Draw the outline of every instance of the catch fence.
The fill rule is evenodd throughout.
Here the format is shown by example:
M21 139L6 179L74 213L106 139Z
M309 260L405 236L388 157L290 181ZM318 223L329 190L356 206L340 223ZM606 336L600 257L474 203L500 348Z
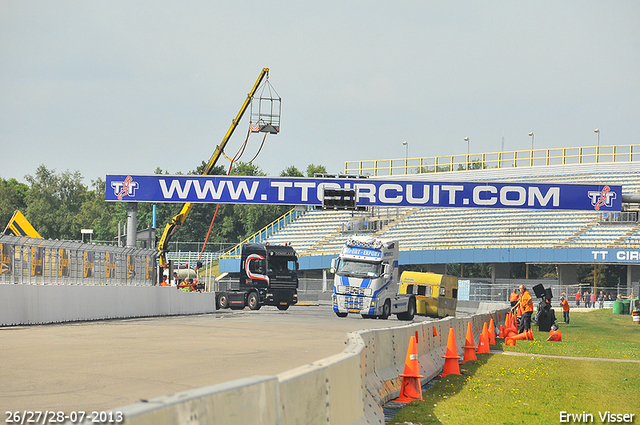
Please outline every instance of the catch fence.
M553 307L558 307L560 303L560 297L565 293L571 307L576 307L575 294L580 291L580 307L585 306L585 296L594 292L594 287L588 284L560 285L557 279L540 279L536 280L528 279L496 279L494 284L488 279L471 278L471 279L459 278L458 298L462 300L494 302L509 302L510 294L522 283L534 298L534 304L537 304L537 298L532 288L538 284L542 284L545 289L550 287L553 298L551 303ZM600 297L600 291L606 298L603 307L608 308L619 296L625 298L631 295L638 296L638 282L634 282L629 288L626 284L621 284L614 287L595 287L596 299Z
M156 263L157 251L152 249L144 249L68 241L51 240L5 235L0 235L0 284L61 285L113 285L142 286L153 285L156 281Z

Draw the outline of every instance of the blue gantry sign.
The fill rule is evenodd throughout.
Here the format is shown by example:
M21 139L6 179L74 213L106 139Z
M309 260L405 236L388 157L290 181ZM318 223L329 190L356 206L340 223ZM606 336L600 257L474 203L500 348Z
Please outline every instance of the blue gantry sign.
M107 175L105 200L110 201L139 202L210 203L236 203L302 205L322 205L324 189L356 189L358 206L409 206L432 207L506 208L621 211L622 187L613 185L556 184L477 182L440 182L396 180L337 178L253 177L246 176L140 175Z

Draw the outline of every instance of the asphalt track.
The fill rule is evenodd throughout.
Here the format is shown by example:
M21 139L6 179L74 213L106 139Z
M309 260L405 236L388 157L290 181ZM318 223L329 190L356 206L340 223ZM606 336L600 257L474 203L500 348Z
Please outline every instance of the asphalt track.
M387 320L363 319L355 314L343 319L336 317L329 305L292 306L288 311L280 311L272 307L264 307L259 311L237 311L225 310L207 315L162 317L0 328L0 412L24 410L88 411L119 407L141 400L256 375L274 375L339 353L345 349L345 337L348 332L363 329L392 327L407 324L393 317Z

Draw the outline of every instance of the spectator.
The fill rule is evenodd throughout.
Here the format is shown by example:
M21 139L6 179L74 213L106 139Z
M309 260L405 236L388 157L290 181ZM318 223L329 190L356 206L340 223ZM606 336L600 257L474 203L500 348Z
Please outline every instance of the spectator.
M530 294L523 285L519 285L520 294L519 299L516 305L511 309L518 309L521 311L522 315L518 332L521 333L530 330L531 326L531 318L533 311L533 302L532 298Z
M581 296L579 288L575 294L575 297L576 307L579 307L580 305L580 300Z
M604 295L603 291L600 291L598 300L599 302L599 309L602 309L604 304Z
M560 304L563 310L563 319L565 324L569 324L569 314L570 308L569 303L565 297L561 297L561 301Z
M513 308L516 305L519 298L519 296L517 290L518 289L514 289L510 296L511 307Z
M591 304L591 308L595 308L596 306L596 301L597 297L595 289L592 294L591 292L590 298Z

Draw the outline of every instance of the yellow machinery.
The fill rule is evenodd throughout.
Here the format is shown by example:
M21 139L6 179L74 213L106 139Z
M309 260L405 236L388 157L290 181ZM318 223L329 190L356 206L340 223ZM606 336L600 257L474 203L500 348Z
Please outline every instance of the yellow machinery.
M222 141L216 148L213 154L202 172L202 175L209 175L213 169L220 156L223 155L224 149L263 80L268 77L269 69L265 67L260 74L252 89L245 100L241 108ZM262 115L256 116L252 112L252 120L256 119L256 124L250 123L250 132L278 133L279 129L279 111L280 99L271 99L261 98L258 103L262 106L266 102L269 107L267 112L262 112ZM173 217L171 221L166 225L162 235L158 242L157 248L159 252L159 264L162 268L168 264L166 254L169 250L169 242L174 233L184 222L193 206L193 203L185 203L179 213ZM272 108L275 103L277 108Z
M42 238L39 234L22 213L17 209L12 217L9 222L4 232L9 230L16 236L27 236L33 238Z
M432 273L427 273L404 271L401 276L399 294L411 294L415 295L416 301L416 314L436 317L455 316L456 306L457 306L458 278L454 276L443 275Z

